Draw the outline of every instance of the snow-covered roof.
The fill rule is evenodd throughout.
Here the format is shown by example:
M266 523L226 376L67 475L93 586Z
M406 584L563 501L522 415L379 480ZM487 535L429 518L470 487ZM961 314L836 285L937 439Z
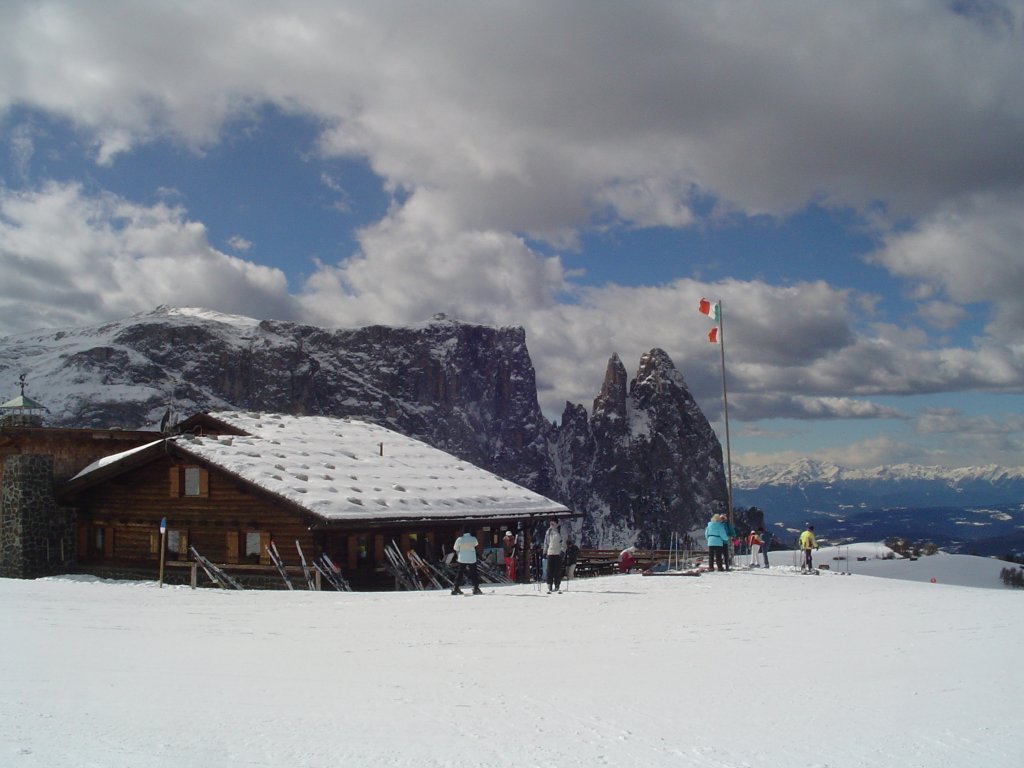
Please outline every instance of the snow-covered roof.
M243 435L184 435L167 439L180 449L310 511L328 521L434 519L501 518L552 514L565 517L570 511L565 506L431 446L378 425L350 419L258 413L218 412L209 414L213 419L247 433ZM81 471L73 480L83 479L96 470L130 456L130 451L100 460Z

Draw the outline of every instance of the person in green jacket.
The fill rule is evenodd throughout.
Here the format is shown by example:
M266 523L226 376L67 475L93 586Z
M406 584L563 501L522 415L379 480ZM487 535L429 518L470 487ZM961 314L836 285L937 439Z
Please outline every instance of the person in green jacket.
M809 572L814 570L812 556L812 551L818 548L814 532L814 525L808 525L806 529L801 534L799 539L800 547L803 553L803 560L801 568L801 572Z

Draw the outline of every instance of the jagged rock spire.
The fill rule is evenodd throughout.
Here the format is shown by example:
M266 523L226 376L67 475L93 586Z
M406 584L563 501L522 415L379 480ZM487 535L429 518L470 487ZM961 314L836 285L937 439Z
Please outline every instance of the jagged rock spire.
M593 408L594 415L617 416L622 418L626 417L626 400L628 392L628 380L626 370L617 353L613 353L608 362L605 376L600 393L594 401Z

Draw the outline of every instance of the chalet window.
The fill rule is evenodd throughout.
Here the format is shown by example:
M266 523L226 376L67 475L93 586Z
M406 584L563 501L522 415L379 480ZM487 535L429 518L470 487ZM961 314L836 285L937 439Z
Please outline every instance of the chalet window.
M262 545L261 543L263 534L258 531L248 531L245 535L245 556L247 560L254 562L258 562L260 556L262 551Z
M193 466L180 467L176 466L170 468L170 497L174 498L183 497L205 497L209 495L209 483L207 470Z
M171 530L167 530L166 549L167 555L178 560L187 560L188 556L189 538L187 530Z
M185 481L184 496L200 496L200 470L196 467L186 467L184 470L184 479Z

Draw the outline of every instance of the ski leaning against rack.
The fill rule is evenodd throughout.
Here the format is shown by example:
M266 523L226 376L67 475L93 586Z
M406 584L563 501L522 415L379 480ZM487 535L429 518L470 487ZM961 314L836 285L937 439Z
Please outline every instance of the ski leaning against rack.
M309 591L316 591L316 585L315 580L309 568L299 541L296 538L295 543L300 559L300 561L303 572Z
M206 558L198 553L194 546L190 545L189 549L196 561L203 569L212 582L216 583L221 587L227 589L229 588L239 590L245 589L236 580Z
M443 589L447 587L439 580L438 575L426 561L414 550L410 550L408 557L410 563L414 570L430 581L433 586L438 589Z
M383 550L389 562L384 563L385 569L393 575L399 585L404 589L415 591L423 589L411 567L407 564L396 543L392 540Z
M286 571L285 567L276 547L276 543L271 540L267 547L267 551L270 558L280 574L289 590L293 590L294 587Z
M318 560L314 560L314 567L318 569L321 573L332 585L338 591L352 591L351 586L344 577L340 568L331 559L326 553L322 553Z

